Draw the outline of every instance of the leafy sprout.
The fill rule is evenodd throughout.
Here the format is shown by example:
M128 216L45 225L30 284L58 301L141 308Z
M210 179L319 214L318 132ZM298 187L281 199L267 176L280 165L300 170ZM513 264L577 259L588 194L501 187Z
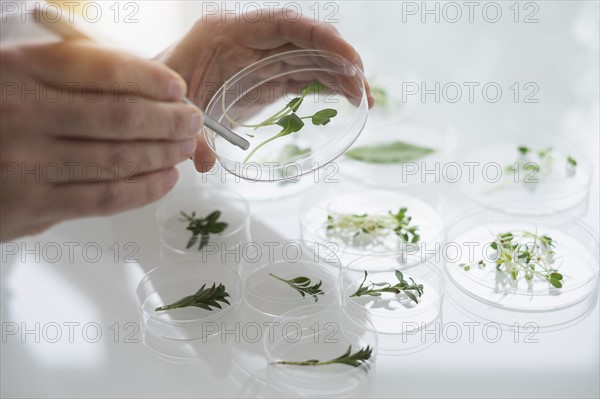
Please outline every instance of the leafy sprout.
M349 297L359 297L365 295L377 297L382 295L382 293L392 293L397 295L403 292L409 299L418 304L418 299L422 296L424 288L422 284L416 284L414 280L409 277L410 283L406 280L405 280L403 275L399 270L395 270L395 275L399 282L394 285L387 282L372 283L365 284L368 274L367 270L364 273L364 278L356 292Z
M535 277L544 279L555 288L563 288L563 275L553 266L555 262L555 241L547 235L541 235L526 231L510 232L497 234L493 241L489 245L494 251L495 266L497 271L507 273L514 285L522 278L531 283ZM486 264L482 259L475 264L458 264L467 272L475 265L481 268L485 268Z
M196 212L193 212L189 215L182 211L180 213L182 217L181 221L189 223L185 230L190 230L192 234L185 248L188 249L195 245L199 237L200 239L198 250L202 250L209 242L211 234L218 234L223 232L228 227L227 223L217 221L221 216L221 211L214 211L204 218L196 217Z
M505 167L505 171L509 172L508 177L512 174L518 177L519 169L528 173L526 178L522 181L529 183L537 183L545 176L549 175L552 171L556 161L553 148L549 147L545 148L535 148L524 146L518 146L517 150L520 156L519 161ZM573 175L578 162L571 156L567 155L565 159L565 165L568 175ZM542 172L540 176L535 176L538 172Z
M372 348L369 346L362 348L354 353L352 353L352 348L351 344L342 355L336 358L330 360L322 361L315 359L311 359L304 361L277 361L275 364L303 366L320 366L334 364L343 364L354 367L358 367L368 361L372 354Z
M384 237L392 233L399 237L403 242L417 244L421 238L418 232L418 226L411 225L412 217L407 215L407 208L401 208L395 213L391 211L383 214L349 214L327 215L326 229L330 234L334 233L347 240L355 238L361 234L368 235L374 237Z
M310 119L313 125L318 126L327 124L338 114L337 110L330 108L323 109L311 115L301 117L296 114L304 100L309 94L323 91L327 87L318 81L314 81L301 89L300 97L296 97L291 100L280 110L259 124L242 124L230 118L225 111L225 95L222 99L222 104L224 115L229 121L229 122L238 126L258 129L262 127L272 126L276 125L282 128L280 132L256 145L250 153L246 157L243 162L247 163L254 154L265 145L279 138L298 132L305 126L304 119ZM254 135L246 133L250 137L254 137Z
M307 277L298 277L288 280L282 278L270 273L270 276L287 284L292 288L301 294L303 298L307 295L311 295L317 303L318 299L318 295L323 295L324 293L321 289L322 281L311 286L311 279Z
M156 308L155 311L163 311L193 306L196 307L211 311L215 308L221 309L222 307L219 302L229 305L229 302L226 298L230 296L226 291L225 287L222 283L217 286L213 283L211 287L207 288L205 283L195 294L187 296L171 304L162 306Z

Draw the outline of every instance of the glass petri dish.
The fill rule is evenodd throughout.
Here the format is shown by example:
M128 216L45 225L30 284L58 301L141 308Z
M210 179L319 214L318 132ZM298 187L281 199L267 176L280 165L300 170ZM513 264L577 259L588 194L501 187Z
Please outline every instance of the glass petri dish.
M327 307L340 304L339 280L341 273L341 264L335 253L336 248L329 248L319 244L300 241L291 241L279 246L279 250L273 250L273 246L261 247L261 254L255 261L242 264L241 273L244 284L244 301L251 309L249 314L257 311L258 315L253 316L254 320L276 317L292 309L318 303L321 306ZM302 295L299 291L283 280L291 280L300 277L306 277L311 280L307 285L311 287L318 283L321 293L312 295L306 292Z
M446 262L445 269L448 279L448 297L465 313L479 320L498 323L502 328L513 329L533 325L543 331L551 331L569 326L583 318L597 302L599 256L598 239L586 224L574 218L525 218L521 216L504 214L481 207L459 217L449 225L447 232L447 244L442 254ZM521 236L525 232L551 237L554 242L555 263L550 265L563 275L562 288L555 288L541 276L535 276L530 282L520 277L515 283L505 271L496 271L495 252L489 245L497 235L508 232ZM522 243L530 243L534 240L518 239ZM464 270L464 264L471 266L468 271ZM478 266L481 259L486 266Z
M432 256L441 249L444 225L441 218L434 208L422 200L404 195L391 191L362 191L329 196L317 195L307 199L301 211L301 227L303 239L336 245L339 249L341 256L344 260L354 259L358 257L372 254L385 255L394 255L404 260L406 265L416 264ZM336 217L347 214L358 215L378 215L385 216L390 212L397 213L402 208L407 208L406 215L412 217L410 225L418 226L419 241L415 244L407 242L390 230L384 234L375 236L362 232L358 234L351 230L340 232L327 228L328 215Z
M148 332L160 337L172 340L206 340L210 336L218 334L224 326L237 320L240 302L242 297L242 285L239 277L232 267L219 263L205 263L189 260L184 260L156 268L147 273L140 282L136 291L137 303L141 318L141 324ZM156 308L172 303L188 295L192 295L204 285L208 287L223 284L228 294L229 305L223 304L221 309L215 308L210 310L194 307L188 307L156 312Z
M496 144L477 149L464 156L459 163L471 171L461 178L458 185L460 192L475 204L490 207L505 213L528 215L541 215L545 212L570 211L587 202L592 174L592 163L576 148L567 142L556 140L551 142L544 139L535 141L543 143L523 154L519 150L519 145ZM538 154L545 151L547 155L542 157ZM522 205L536 203L535 207ZM573 160L577 165L571 164L569 160Z
M141 329L142 342L145 348L151 353L162 360L167 361L172 363L187 364L202 362L208 364L217 361L221 361L225 357L232 355L231 345L221 340L220 334L212 335L202 339L170 339L158 334L154 333L147 325L143 325Z
M181 255L198 256L202 253L216 254L224 250L228 250L236 246L250 241L249 225L250 221L250 212L248 203L242 196L232 191L209 187L184 190L164 198L155 215L159 223L159 232L163 246L173 253ZM193 245L187 248L192 234L187 228L188 224L181 212L185 212L190 217L194 212L196 217L206 217L214 211L221 211L221 215L217 221L229 224L222 233L210 234L208 242L200 250L200 236Z
M228 175L222 181L215 184L222 186L237 192L249 201L267 201L285 198L297 195L301 195L316 187L318 183L319 176L311 173L293 179L270 182L245 180L228 173Z
M445 290L443 273L432 262L421 263L408 268L394 256L366 256L353 261L344 269L342 279L342 290L344 301L344 309L351 318L367 318L378 335L379 348L378 353L384 355L403 355L417 352L426 348L435 342L435 337L431 334L423 334L423 330L436 328L435 323L442 325L442 308ZM399 282L396 273L398 269L403 275L403 279L408 282L424 286L421 297L412 289L419 303L416 303L404 294L384 293L380 296L364 295L353 297L362 283L364 288L371 283L388 283L393 285ZM368 274L365 280L365 270Z
M223 167L231 173L247 180L262 181L278 181L297 177L318 169L332 161L344 152L359 136L367 119L368 107L364 77L359 67L338 55L316 50L296 50L271 56L247 67L232 77L215 93L207 107L206 114L235 132L247 138L251 143L249 150L245 151L227 142L208 128L203 129L206 141ZM303 89L316 82L324 85L318 90L306 95L295 112L288 108L287 114L301 117L304 124L299 131L283 135L263 147L259 147L260 143L282 132L282 125L273 124L256 130L252 127L265 121L284 109L294 99L303 95ZM325 109L333 109L338 113L324 125L315 125L310 116ZM283 113L272 120L277 121Z
M352 148L341 157L338 161L340 172L349 178L370 186L387 189L392 188L403 188L432 183L438 184L448 177L452 179L457 167L450 163L453 159L458 143L457 133L449 127L433 127L423 123L407 122L383 123L379 122L374 118L370 118L363 132ZM415 155L415 159L399 162L392 157L385 163L381 163L373 148L392 144L399 145L403 143L414 146L420 147L421 151L427 150L432 152L422 152L409 150L403 152L404 156ZM370 153L362 155L357 151L371 147Z
M367 320L353 319L339 309L332 309L323 310L319 304L291 310L275 320L273 334L264 337L263 344L269 364L267 371L267 381L273 392L284 393L311 397L322 396L362 396L367 393L368 385L375 370L377 346L377 336ZM317 366L308 366L281 364L280 361L303 361L311 359L325 360L334 359L345 353L350 347L353 354L360 349L372 348L372 352L369 358L356 367L343 364L332 364Z

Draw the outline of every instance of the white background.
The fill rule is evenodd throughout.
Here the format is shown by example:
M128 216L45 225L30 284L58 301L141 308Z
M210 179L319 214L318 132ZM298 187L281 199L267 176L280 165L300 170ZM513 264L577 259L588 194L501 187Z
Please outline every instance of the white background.
M430 15L424 24L418 14L403 21L401 2L351 1L336 3L336 27L362 53L368 74L398 74L416 76L420 82L499 82L507 92L501 102L491 104L479 98L473 103L415 102L411 122L431 126L452 127L459 135L458 154L506 134L520 134L525 141L534 137L562 137L575 145L595 163L588 210L579 216L598 233L599 75L598 2L538 1L537 24L514 23L511 2L500 2L504 17L497 23L488 23L477 10L471 24L465 14L458 23L434 22ZM18 241L29 248L51 242L99 243L106 254L99 263L86 262L77 250L74 262L65 258L54 264L28 256L23 263L18 255L2 259L2 322L32 328L37 323L59 322L64 336L68 331L63 322L79 322L72 344L65 335L58 343L36 342L34 334L2 337L1 392L3 397L70 397L254 396L263 392L261 385L228 359L215 363L171 364L152 356L140 343L125 343L125 322L139 322L133 292L143 273L161 264L157 226L154 218L155 204L143 209L105 219L88 219L61 224L39 236ZM479 329L472 344L465 337L457 343L442 342L420 353L402 357L380 357L370 390L373 397L498 397L502 396L595 397L599 395L598 307L577 326L556 332L536 335L537 343L516 343L508 332L498 343L485 342ZM177 39L200 15L203 6L198 2L155 2L139 2L139 24L114 24L107 17L94 27L131 49L149 57ZM252 204L252 231L254 239L299 238L298 212L301 199L297 197ZM507 88L514 82L536 82L540 89L537 104L513 103ZM109 245L133 242L139 246L138 263L113 262ZM183 165L176 190L205 185L188 163ZM98 323L103 335L96 344L84 341L80 327L89 322ZM444 307L444 322L467 320L447 302ZM313 16L314 2L304 2L304 12ZM441 197L447 188L441 185L433 190ZM327 10L324 3L316 6L324 14Z

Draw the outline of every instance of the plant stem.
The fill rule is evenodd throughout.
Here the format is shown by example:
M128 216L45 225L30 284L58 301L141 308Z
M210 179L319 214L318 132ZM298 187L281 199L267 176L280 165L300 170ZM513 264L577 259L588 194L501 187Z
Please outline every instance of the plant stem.
M265 145L280 137L280 135L278 134L266 140L257 145L246 157L243 161L244 164L247 163L250 158L261 148Z

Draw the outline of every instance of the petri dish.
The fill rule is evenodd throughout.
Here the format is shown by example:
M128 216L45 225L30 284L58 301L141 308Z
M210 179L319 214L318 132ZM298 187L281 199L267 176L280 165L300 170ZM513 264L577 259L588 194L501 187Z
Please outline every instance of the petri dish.
M301 211L301 227L303 239L336 245L339 249L340 255L344 260L354 259L361 256L376 254L381 255L392 254L403 260L408 265L419 263L433 255L440 250L442 244L444 224L440 216L432 206L422 200L391 191L376 190L365 192L351 192L330 196L317 195L307 199ZM406 215L412 218L408 226L418 226L419 241L415 243L407 242L392 230L388 229L382 234L373 235L351 229L347 230L328 229L328 216L339 218L342 215L369 215L385 217L391 213L397 213L402 208L407 208Z
M454 165L448 162L453 160L458 143L457 133L449 127L439 127L429 126L425 123L408 122L381 123L371 116L363 132L352 148L341 157L338 162L340 171L344 176L370 186L386 189L418 186L429 183L440 183L446 179L446 174L451 179L456 171ZM393 145L400 149L405 148L404 144L415 146L384 161L375 149L382 147ZM362 156L359 150L369 149L369 153ZM406 158L415 156L415 159Z
M313 304L318 304L325 307L339 305L340 301L339 281L341 273L341 264L335 253L335 248L329 248L320 244L297 241L291 241L274 250L272 246L263 247L260 257L253 262L247 262L241 266L241 273L244 284L244 304L250 308L248 315L252 314L253 321L273 318L293 309ZM307 277L311 282L305 282L305 287L313 287L318 284L316 291L312 294L306 290L300 290L293 287L300 287L290 281L300 277Z
M141 324L147 332L166 339L183 341L196 340L205 341L210 337L219 333L224 326L237 320L242 294L242 286L240 278L232 267L219 263L205 263L189 260L184 260L153 269L144 276L137 287L136 294L138 308L141 318ZM214 285L224 284L230 305L223 304L221 309L215 307L211 310L191 306L163 311L155 311L158 307L170 304L186 296L194 294L203 286L210 287Z
M394 256L366 256L355 260L344 269L342 279L342 290L344 301L344 309L351 318L365 318L370 322L378 336L379 347L378 353L384 355L403 355L417 352L426 348L435 342L435 337L422 331L438 328L442 322L442 308L445 290L443 273L435 264L428 262L418 264L408 268ZM416 303L404 293L382 293L380 297L367 295L353 296L361 286L368 288L370 283L388 283L393 286L399 282L395 271L400 271L404 280L411 285L422 285L422 294L419 296L416 290L410 290L419 303ZM372 289L380 288L373 285ZM365 270L367 275L365 280Z
M503 214L481 207L459 217L449 225L447 232L447 243L442 255L446 261L445 270L448 280L448 297L464 313L484 322L494 322L507 329L524 329L533 326L541 331L550 331L570 326L583 318L597 303L599 255L598 239L586 224L574 218L525 218L521 216ZM523 239L523 231L553 239L554 262L548 265L563 275L562 288L555 288L541 274L528 281L520 276L515 282L505 270L496 271L496 251L489 245L497 235L512 232L520 243L531 245L535 238ZM544 252L536 251L534 256L542 255L546 259ZM464 270L464 265L469 265L470 270ZM485 265L479 266L479 261L483 261Z
M217 336L206 337L206 339L171 339L155 333L145 325L141 329L141 336L143 345L150 353L164 361L181 364L189 364L202 362L208 364L217 361L221 361L233 352L228 342L224 342Z
M233 191L211 187L184 190L165 197L157 210L156 217L159 223L159 231L162 244L171 253L196 257L207 254L217 254L225 250L229 250L250 241L250 212L248 203L242 196ZM223 232L210 234L206 243L201 247L201 237L197 238L193 245L189 245L192 234L187 228L189 224L187 217L192 215L196 218L204 218L216 211L220 211L221 215L215 222L226 222L227 226Z
M249 150L245 151L227 142L208 128L203 129L206 141L222 166L229 172L246 180L261 181L276 181L292 179L323 167L343 153L359 136L367 119L368 107L364 77L359 67L338 55L316 50L296 50L271 56L247 67L228 80L215 93L207 107L206 114L249 140L251 145ZM333 109L336 113L326 124L310 117L326 109ZM287 124L277 124L282 116L294 121L294 130L290 127L284 134L263 146L263 142L281 133ZM287 107L295 98L303 98L293 113L294 106ZM305 91L308 86L319 89ZM256 130L253 126L264 124Z
M284 393L311 397L326 396L363 396L368 393L368 385L374 373L378 346L377 338L367 320L353 319L339 309L332 308L324 310L318 304L291 310L275 320L272 335L265 335L263 342L265 351L269 364L267 371L267 381L273 393ZM316 366L308 366L281 364L280 361L303 361L311 359L326 360L337 358L351 348L351 354L368 347L372 350L370 357L356 367L344 364L331 364Z
M256 201L267 201L285 198L304 194L317 186L320 178L317 170L316 174L311 173L291 179L271 182L245 180L228 173L218 182L214 184L232 190L238 193L251 202ZM328 166L321 170L326 171Z
M491 207L504 213L528 215L540 215L550 212L571 211L583 204L587 205L592 173L592 163L578 149L567 142L538 140L539 144L522 154L519 150L519 145L494 144L474 150L463 157L460 162L468 172L459 181L458 188L462 194L477 205ZM536 207L522 206L529 203L536 203ZM575 161L575 166L568 161ZM545 156L538 155L545 152Z

